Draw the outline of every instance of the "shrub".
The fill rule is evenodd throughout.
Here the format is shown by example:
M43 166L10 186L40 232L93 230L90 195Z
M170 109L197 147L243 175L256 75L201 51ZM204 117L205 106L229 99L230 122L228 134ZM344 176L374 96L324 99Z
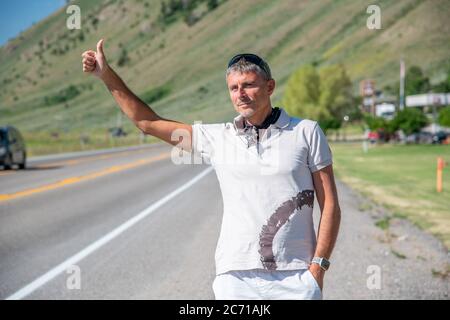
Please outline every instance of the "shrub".
M421 110L413 108L406 108L405 110L399 111L391 122L392 128L393 130L397 130L401 129L405 134L409 135L413 133L419 132L422 128L428 124L428 119Z
M57 93L51 96L46 96L44 99L44 103L47 105L53 105L61 103L64 103L74 98L80 94L81 93L79 89L74 85L71 85L66 88L61 90Z
M144 102L149 104L157 101L162 99L168 95L169 95L171 91L170 86L166 84L166 85L161 86L159 87L153 88L146 92L141 95L141 98Z
M450 106L448 106L446 107L441 109L439 113L438 119L438 123L443 126L448 127L450 127Z

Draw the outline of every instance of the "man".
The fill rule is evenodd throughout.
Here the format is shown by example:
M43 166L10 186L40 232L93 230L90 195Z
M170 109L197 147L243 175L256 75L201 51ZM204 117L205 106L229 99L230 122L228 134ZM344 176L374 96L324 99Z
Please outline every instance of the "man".
M226 79L230 96L235 109L239 114L232 123L203 125L199 124L190 125L162 118L130 91L120 78L107 63L103 49L103 39L97 43L97 52L87 51L83 53L83 71L99 77L105 84L121 108L140 130L210 161L216 171L223 197L224 212L220 236L216 251L216 276L213 287L216 299L321 299L324 274L330 265L329 259L337 237L340 220L340 213L332 166L331 152L325 137L317 122L290 117L283 109L272 107L270 98L276 86L267 63L258 56L251 54L243 54L233 57L228 64ZM315 192L321 211L321 216L317 238L313 226L312 211L314 200ZM187 133L181 142L171 137L175 129Z

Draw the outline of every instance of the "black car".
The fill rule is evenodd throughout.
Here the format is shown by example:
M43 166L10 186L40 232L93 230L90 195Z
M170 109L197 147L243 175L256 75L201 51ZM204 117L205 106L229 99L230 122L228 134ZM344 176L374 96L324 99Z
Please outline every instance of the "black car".
M26 149L24 141L21 135L17 129L11 126L2 126L0 129L0 166L3 166L6 170L10 169L14 164L18 165L19 169L24 169L26 166Z
M442 144L447 138L448 134L446 132L442 131L437 131L439 132L434 133L432 137L433 143L438 144Z

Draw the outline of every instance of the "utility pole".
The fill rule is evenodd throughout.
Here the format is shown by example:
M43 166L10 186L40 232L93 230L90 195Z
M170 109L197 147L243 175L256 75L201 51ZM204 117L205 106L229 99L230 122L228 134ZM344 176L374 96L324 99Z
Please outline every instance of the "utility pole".
M399 104L399 109L402 110L404 109L404 91L405 73L405 66L403 58L400 61L400 81Z

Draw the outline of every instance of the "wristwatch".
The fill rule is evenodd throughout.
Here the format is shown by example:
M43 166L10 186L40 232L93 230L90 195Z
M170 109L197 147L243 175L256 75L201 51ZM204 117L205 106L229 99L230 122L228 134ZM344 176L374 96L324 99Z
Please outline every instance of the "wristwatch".
M315 263L319 265L325 271L329 269L330 263L326 258L320 257L313 257L311 263Z

